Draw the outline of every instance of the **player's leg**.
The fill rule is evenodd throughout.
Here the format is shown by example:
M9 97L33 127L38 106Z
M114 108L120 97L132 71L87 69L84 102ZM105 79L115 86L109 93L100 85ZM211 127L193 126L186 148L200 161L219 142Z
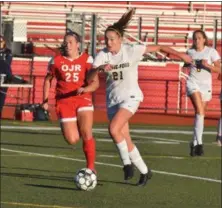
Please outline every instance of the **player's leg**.
M204 127L204 119L205 113L206 103L202 101L202 94L198 91L196 92L194 92L190 97L194 107L195 111L194 131L193 136L193 140L191 146L191 151L190 155L193 156L198 155L202 155L203 153L203 142L202 138Z
M148 171L148 168L141 156L139 151L137 147L132 141L130 134L129 128L129 124L127 122L122 129L122 132L126 140L128 148L130 159L133 164L140 172L141 173L140 178L137 184L137 185L142 186L146 184L149 178L150 179L152 177L152 173L150 169Z
M57 102L56 110L57 112L58 117L60 121L60 124L63 135L67 143L72 145L77 143L79 139L79 134L77 124L77 120L75 110L75 105L69 102L66 103L62 102Z
M7 89L8 88L0 88L0 120L2 116L2 112L6 97Z
M85 155L87 163L87 167L95 172L96 172L95 167L96 151L96 147L95 140L93 137L92 131L93 121L93 107L92 105L90 106L81 106L79 109L78 107L77 116L79 132L83 140L83 151Z
M109 132L118 150L119 154L124 166L123 171L124 169L124 179L127 180L133 177L134 173L133 172L133 167L129 156L127 143L122 132L122 129L127 122L128 124L129 119L132 117L133 113L123 108L120 108L115 106L108 109L108 116L110 120L109 128Z

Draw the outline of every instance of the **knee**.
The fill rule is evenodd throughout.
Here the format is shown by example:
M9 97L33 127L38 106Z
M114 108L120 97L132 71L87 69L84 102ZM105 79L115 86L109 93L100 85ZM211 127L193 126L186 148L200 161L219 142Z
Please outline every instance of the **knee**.
M114 137L120 133L120 130L117 125L111 123L109 127L109 132L112 137Z
M65 138L68 144L72 145L76 144L79 140L80 139L78 135L71 135L69 136L65 136Z
M87 129L83 128L84 129L80 129L80 133L82 138L85 139L92 138L92 130L91 129Z

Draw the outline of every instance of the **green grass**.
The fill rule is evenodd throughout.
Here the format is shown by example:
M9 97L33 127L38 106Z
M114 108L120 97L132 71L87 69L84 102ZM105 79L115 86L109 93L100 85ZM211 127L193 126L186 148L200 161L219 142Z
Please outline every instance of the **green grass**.
M221 180L221 149L212 143L215 139L215 135L204 135L205 151L205 156L192 158L188 154L189 152L188 145L191 135L178 134L144 133L132 133L132 136L145 160L153 170L153 177L145 187L136 187L135 184L137 182L139 175L138 171L133 179L128 183L124 183L123 178L123 173L121 167L115 167L111 164L122 165L115 147L108 136L107 132L99 133L95 131L94 135L97 140L97 161L104 164L97 164L98 182L96 189L90 192L86 192L77 190L74 184L73 179L75 172L85 166L85 161L75 161L75 159L85 160L80 141L75 147L68 146L63 139L60 131L50 131L6 130L2 129L1 134L1 208L22 208L26 207L31 208L35 207L60 208L70 207L75 208L148 208L221 208L221 183L217 182L207 181L207 179L212 179ZM191 130L192 128L188 128L159 126L159 129L186 130ZM19 126L25 123L4 121L3 125L14 125ZM158 126L137 126L131 128L158 129ZM178 142L170 144L154 142L161 141L175 140ZM28 123L28 125L41 126L42 123ZM32 155L23 152L37 153L42 155ZM44 126L53 126L56 124L50 124L45 123ZM22 153L2 150L23 151ZM206 128L205 131L214 130L211 128ZM176 175L171 173L183 174L186 176ZM200 178L189 178L189 176L195 176ZM109 142L100 141L102 138ZM98 127L103 127L107 125L95 126ZM159 172L163 170L166 174ZM61 156L66 158L59 159ZM54 155L54 158L48 156ZM109 155L114 157L105 157Z

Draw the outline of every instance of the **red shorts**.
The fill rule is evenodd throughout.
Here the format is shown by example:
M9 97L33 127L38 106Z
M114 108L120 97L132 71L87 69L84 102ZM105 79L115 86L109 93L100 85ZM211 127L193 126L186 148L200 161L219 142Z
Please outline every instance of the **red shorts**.
M67 99L63 99L57 100L56 105L56 111L59 118L61 122L74 121L78 120L77 119L77 112L84 111L92 111L94 110L91 97L87 96L86 97L82 96L78 96Z

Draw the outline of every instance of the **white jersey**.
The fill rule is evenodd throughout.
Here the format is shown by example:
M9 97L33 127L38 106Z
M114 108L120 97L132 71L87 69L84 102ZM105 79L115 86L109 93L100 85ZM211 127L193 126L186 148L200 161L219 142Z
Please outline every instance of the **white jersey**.
M135 100L142 101L143 99L143 94L138 84L138 65L145 51L146 47L145 45L136 45L122 44L120 50L117 54L113 55L105 48L99 52L94 61L93 66L95 68L101 65L108 64L114 65L114 68L110 71L105 73L107 74L106 82L106 86L107 104L109 108L124 101L131 98Z
M201 86L206 86L206 85L212 88L212 78L211 71L207 69L200 69L194 66L192 66L190 70L189 81L193 82ZM212 63L218 60L220 60L220 57L217 51L213 48L205 46L203 50L201 51L197 51L194 49L189 49L187 52L187 54L191 56L194 61L203 60L203 59L207 60L208 64L212 65Z

